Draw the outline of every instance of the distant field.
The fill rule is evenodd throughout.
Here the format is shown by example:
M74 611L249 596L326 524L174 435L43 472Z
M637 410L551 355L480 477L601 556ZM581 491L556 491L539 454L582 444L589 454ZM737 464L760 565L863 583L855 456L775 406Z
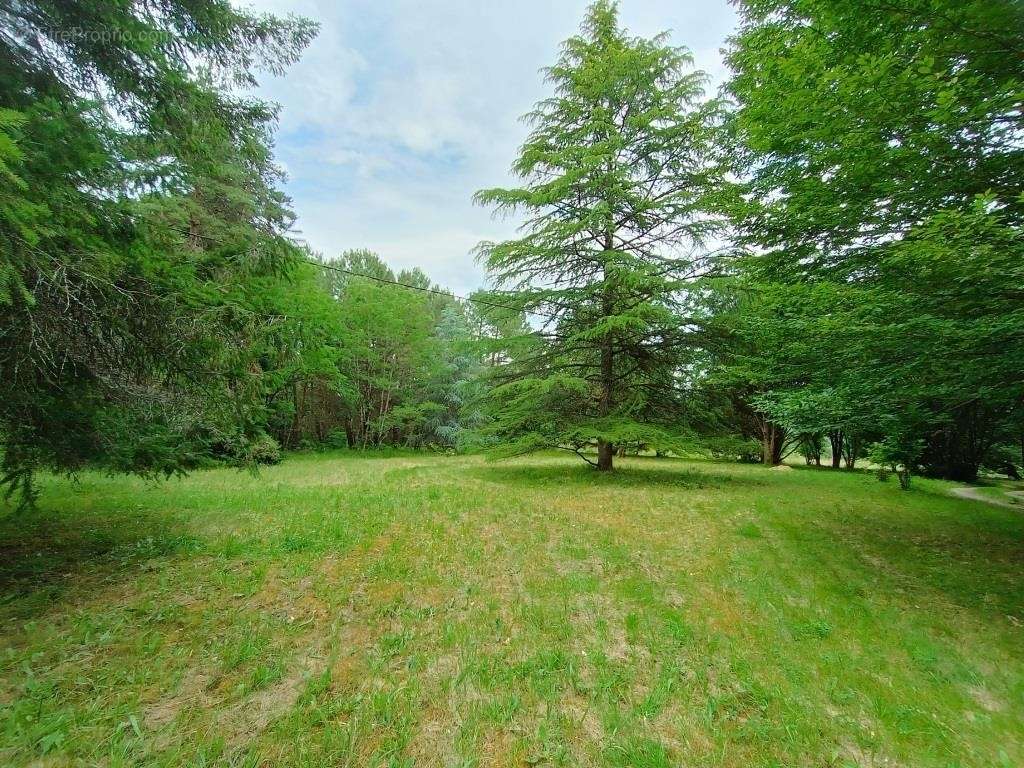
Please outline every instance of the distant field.
M946 496L946 485L919 480L908 494L867 474L664 460L627 459L613 476L600 476L570 458L542 457L495 465L474 457L326 455L292 457L258 476L220 469L161 484L87 474L80 481L46 480L39 513L0 519L0 765L335 766L898 766L1024 766L1024 512Z

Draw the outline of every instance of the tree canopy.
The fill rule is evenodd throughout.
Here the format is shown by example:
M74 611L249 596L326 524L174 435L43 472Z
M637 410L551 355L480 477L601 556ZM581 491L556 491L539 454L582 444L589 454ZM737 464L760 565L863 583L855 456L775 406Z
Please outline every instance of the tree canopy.
M737 330L749 342L735 361L772 394L761 405L784 421L794 391L826 392L874 428L871 437L913 434L922 439L916 463L929 473L971 480L993 447L1009 438L1024 403L1024 316L1021 303L1024 148L1021 144L1024 11L1019 3L916 0L897 4L824 0L753 1L740 3L742 22L727 55L735 74L728 87L736 105L732 125L747 188L747 205L737 211L737 235L747 254L737 267L746 290L736 312ZM818 431L830 430L830 409L823 408Z

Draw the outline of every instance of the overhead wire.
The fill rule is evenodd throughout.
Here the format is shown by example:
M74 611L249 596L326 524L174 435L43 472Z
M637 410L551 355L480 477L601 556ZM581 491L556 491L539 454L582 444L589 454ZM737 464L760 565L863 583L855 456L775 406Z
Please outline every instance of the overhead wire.
M557 315L549 313L531 310L491 301L477 297L465 296L448 291L406 283L360 272L329 263L306 258L299 259L313 266L381 283L418 291L471 303L544 317L551 319L558 319ZM191 237L196 237L220 245L225 245L214 238L198 233L185 231L170 226L172 230Z

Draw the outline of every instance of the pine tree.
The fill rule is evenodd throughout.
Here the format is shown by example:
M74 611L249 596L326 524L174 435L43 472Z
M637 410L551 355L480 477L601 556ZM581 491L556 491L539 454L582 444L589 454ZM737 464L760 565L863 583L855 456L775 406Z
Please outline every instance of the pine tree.
M228 0L128 2L29 0L0 4L0 485L30 503L32 471L41 467L72 472L88 465L152 475L182 471L204 461L209 452L243 454L258 435L264 410L259 354L280 322L264 314L266 289L303 267L288 235L292 219L270 151L275 108L239 91L254 84L257 70L282 71L311 40L317 25L299 18L280 19L235 8Z
M507 455L548 447L571 449L601 470L611 470L615 447L668 447L676 441L681 389L679 370L694 339L695 318L681 317L692 310L687 295L706 264L692 256L718 233L728 190L713 151L722 105L703 100L706 75L691 70L692 59L685 49L667 45L665 33L651 39L634 38L619 26L616 3L600 0L589 8L580 34L565 41L559 61L545 72L555 92L526 116L533 128L513 168L522 188L480 190L475 199L504 213L526 213L521 237L500 243L483 242L477 251L496 285L494 300L534 314L539 326L510 344L494 374L490 431ZM582 451L597 442L598 458L594 463Z

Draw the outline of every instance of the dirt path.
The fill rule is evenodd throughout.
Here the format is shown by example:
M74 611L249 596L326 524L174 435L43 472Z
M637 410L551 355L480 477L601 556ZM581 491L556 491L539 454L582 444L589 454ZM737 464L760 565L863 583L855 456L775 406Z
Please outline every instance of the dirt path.
M977 501L1011 509L1022 510L1022 506L1019 504L990 497L980 492L979 488L975 486L962 486L951 489L951 494L958 497ZM1022 499L1022 492L1012 492L1009 494Z

